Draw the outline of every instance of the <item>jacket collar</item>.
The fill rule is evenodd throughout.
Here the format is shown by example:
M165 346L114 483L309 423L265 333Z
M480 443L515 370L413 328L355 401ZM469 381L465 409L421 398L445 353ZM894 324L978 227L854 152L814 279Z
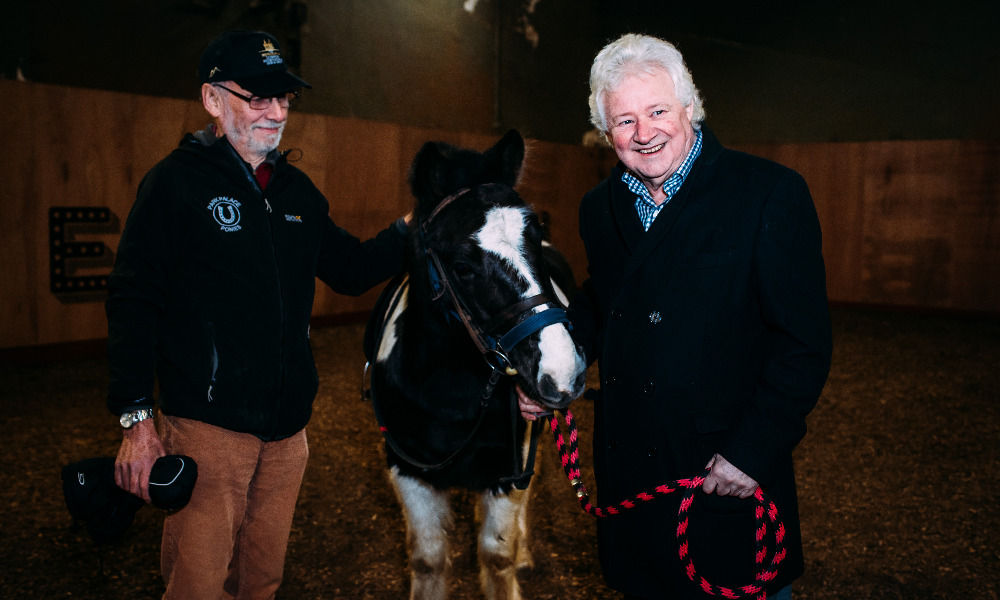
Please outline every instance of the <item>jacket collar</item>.
M220 136L214 123L201 130L193 133L187 133L180 142L180 148L197 148L206 151L202 156L209 157L223 169L236 168L242 173L241 178L259 191L262 191L251 166L241 157L225 135ZM272 165L272 172L276 172L287 160L288 151L281 152L276 149L269 152L264 162Z

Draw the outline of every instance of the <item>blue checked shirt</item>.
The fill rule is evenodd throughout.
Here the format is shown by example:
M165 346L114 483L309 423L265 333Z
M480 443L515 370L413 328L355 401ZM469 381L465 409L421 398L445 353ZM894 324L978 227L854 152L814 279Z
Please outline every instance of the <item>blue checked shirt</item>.
M659 205L655 204L651 195L644 185L630 172L626 170L621 179L633 193L637 195L635 206L645 231L649 229L658 214L682 185L694 162L700 154L702 146L702 133L699 129L696 133L696 140L684 161L680 166L662 185L667 198Z

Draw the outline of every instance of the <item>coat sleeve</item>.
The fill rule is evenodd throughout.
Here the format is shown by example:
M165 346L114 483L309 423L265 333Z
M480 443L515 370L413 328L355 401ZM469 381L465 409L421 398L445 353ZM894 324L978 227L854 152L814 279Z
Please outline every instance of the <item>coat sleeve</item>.
M178 256L178 240L183 239L182 227L170 198L169 184L158 177L159 169L154 169L140 184L135 202L127 219L117 250L115 264L108 283L108 298L105 306L108 323L108 354L110 377L107 406L116 415L129 410L152 407L157 343L157 322L167 303L169 280Z
M599 337L602 326L601 310L592 279L588 277L581 285L579 289L570 301L567 313L572 325L571 335L575 343L581 347L588 367L597 360L599 352ZM584 241L584 247L587 248L587 210L588 196L584 196L580 206L579 215L579 231L580 239ZM588 256L588 273L590 268L590 261Z
M407 237L407 228L401 218L369 240L363 241L336 225L328 217L323 233L318 264L317 276L335 292L356 297L400 272L404 266L404 253Z
M806 433L806 417L818 400L830 368L832 343L819 220L805 181L796 173L788 170L778 181L766 202L758 225L751 276L756 289L760 315L765 333L764 356L752 399L742 409L732 437L721 454L764 486L788 460L792 451Z
M589 367L597 358L599 345L598 340L598 334L600 326L599 310L596 298L594 294L591 280L587 279L583 283L580 290L573 297L567 311L572 327L571 335L575 343L582 348L586 362Z

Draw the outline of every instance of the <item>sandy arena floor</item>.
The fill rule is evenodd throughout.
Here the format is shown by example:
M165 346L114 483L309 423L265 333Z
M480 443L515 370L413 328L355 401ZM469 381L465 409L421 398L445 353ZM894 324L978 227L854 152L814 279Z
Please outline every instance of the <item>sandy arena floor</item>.
M808 573L794 586L796 599L996 599L1000 590L1000 360L999 319L885 313L852 309L834 310L835 355L831 376L817 408L809 417L810 432L796 453ZM5 452L0 490L0 598L155 599L162 593L158 557L160 511L146 506L122 541L98 550L65 510L59 479L59 466L84 457L116 454L120 429L103 407L107 365L93 358L40 367L0 366L0 434ZM314 330L315 353L323 380L309 432L311 455L289 547L285 581L278 597L290 599L379 599L407 597L408 581L402 519L384 472L381 440L369 405L359 400L362 326L343 326ZM597 563L593 519L581 511L557 463L550 436L540 446L541 472L533 485L532 529L536 567L521 578L526 599L609 599L619 597L604 588ZM458 600L478 598L471 496L456 492L457 513L451 598ZM586 441L593 421L586 400L573 405ZM589 442L583 442L583 463L589 465ZM585 468L585 479L594 490L593 477Z

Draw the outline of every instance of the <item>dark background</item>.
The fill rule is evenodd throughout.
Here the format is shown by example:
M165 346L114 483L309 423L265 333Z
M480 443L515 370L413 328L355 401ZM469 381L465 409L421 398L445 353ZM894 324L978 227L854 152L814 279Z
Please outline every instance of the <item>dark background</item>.
M277 35L295 69L315 87L304 95L303 111L442 129L486 134L516 126L530 138L578 144L589 127L587 105L589 67L596 52L611 39L630 30L668 38L680 47L706 100L709 123L726 143L1000 138L1000 43L996 42L1000 13L997 3L968 0L944 2L885 0L738 2L672 2L665 0L208 0L40 0L32 2L5 0L0 26L0 54L3 76L40 82L191 99L197 97L195 66L204 46L217 32L230 28L263 28Z

